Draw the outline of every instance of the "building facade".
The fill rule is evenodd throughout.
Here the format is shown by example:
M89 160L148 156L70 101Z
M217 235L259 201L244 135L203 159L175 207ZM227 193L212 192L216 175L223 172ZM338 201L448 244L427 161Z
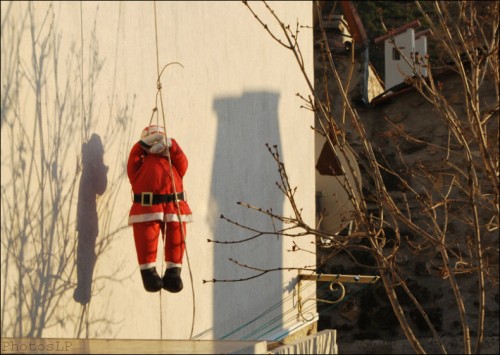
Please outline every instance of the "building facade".
M274 182L279 178L276 164L265 145L277 145L292 185L302 186L296 195L304 220L313 223L315 210L313 113L301 108L296 93L308 90L294 58L267 34L242 2L2 2L2 91L1 128L2 204L1 305L3 337L113 338L124 339L279 339L317 317L314 299L308 302L307 314L298 314L295 290L298 268L315 268L315 253L291 252L294 243L310 249L312 236L295 239L265 235L243 243L223 244L250 238L254 226L272 231L284 225L237 202L245 202L286 216L293 212ZM190 161L184 184L195 221L187 226L187 247L182 270L184 289L181 293L147 293L142 286L131 226L126 225L131 204L131 188L125 172L129 151L149 122L166 124L167 134L178 142ZM285 22L312 25L312 2L272 2L273 9ZM301 43L307 71L313 73L313 35L304 28ZM272 18L264 6L255 5L263 20L272 26ZM163 267L160 243L157 264L160 275ZM158 74L169 63L160 76L161 96L157 84ZM316 291L309 287L311 298Z

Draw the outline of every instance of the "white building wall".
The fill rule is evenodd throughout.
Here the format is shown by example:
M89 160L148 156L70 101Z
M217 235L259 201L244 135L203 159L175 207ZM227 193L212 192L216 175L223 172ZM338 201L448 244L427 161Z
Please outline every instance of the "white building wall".
M175 60L183 65L169 65L161 79L168 134L180 143L190 162L184 183L195 221L187 226L187 250L183 270L184 290L178 294L162 293L150 294L142 289L131 229L127 224L131 192L125 169L130 148L148 124L155 104L157 67L153 2L12 2L2 1L2 98L1 121L2 207L2 263L1 292L2 336L167 339L255 339L299 321L294 293L297 271L274 271L245 282L204 282L214 279L242 279L260 273L237 265L228 258L257 269L315 266L315 253L291 252L293 242L313 252L312 237L290 239L267 235L245 243L225 245L210 243L206 240L237 241L256 234L220 219L221 214L244 225L269 230L282 227L279 223L237 204L240 200L286 216L293 213L274 183L278 180L277 166L264 144L277 145L293 186L299 186L295 197L303 210L303 220L314 223L314 171L313 114L301 108L297 92L308 94L306 84L291 53L271 39L241 2L157 2L159 68ZM73 300L77 277L76 247L79 234L76 229L78 205L85 211L83 224L92 235L93 222L100 227L95 246L96 258L92 259L93 242L87 240L87 255L78 266L92 276L92 296L85 306ZM93 161L101 157L108 171L80 185L82 146L94 135L91 146L101 139L104 152L94 151ZM286 23L311 26L312 2L295 2L271 2L271 6ZM312 76L312 31L302 27L300 37L307 72ZM252 4L271 27L272 21L261 4ZM96 196L92 189L99 182L107 186L103 194ZM278 320L266 329L262 326L274 316ZM315 314L315 302L309 301L308 312Z
M410 65L405 61L404 57L406 57L408 61L412 60L411 54L415 52L415 40L414 29L410 28L404 32L395 36L394 37L394 43L391 43L390 40L385 40L384 46L385 64L385 89L387 90L394 86L403 82L406 76L412 76L413 72ZM402 54L399 59L395 60L393 58L393 51L395 45L401 50Z

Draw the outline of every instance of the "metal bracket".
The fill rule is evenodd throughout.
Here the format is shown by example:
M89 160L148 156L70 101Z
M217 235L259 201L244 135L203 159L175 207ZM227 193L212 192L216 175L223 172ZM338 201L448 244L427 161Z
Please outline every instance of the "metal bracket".
M309 274L299 273L298 278L299 276L299 282L303 280L312 281L330 282L345 283L373 283L377 282L380 278L380 276L358 275L353 275L331 274Z
M325 303L334 304L343 300L345 296L345 288L343 283L358 283L363 284L376 283L380 278L380 276L358 275L327 274L308 273L308 274L298 272L298 312L303 318L302 312L304 304L308 301L314 300ZM336 288L340 288L341 294L339 298L333 301L314 298L308 298L303 303L301 295L301 283L304 281L330 282L329 289L333 292Z

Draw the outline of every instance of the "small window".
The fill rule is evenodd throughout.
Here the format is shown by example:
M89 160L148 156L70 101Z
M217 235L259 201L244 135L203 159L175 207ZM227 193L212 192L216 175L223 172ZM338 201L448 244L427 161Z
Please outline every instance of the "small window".
M396 49L398 48L393 48L392 51L392 59L394 60L398 60L399 62L400 58L400 54L398 50Z

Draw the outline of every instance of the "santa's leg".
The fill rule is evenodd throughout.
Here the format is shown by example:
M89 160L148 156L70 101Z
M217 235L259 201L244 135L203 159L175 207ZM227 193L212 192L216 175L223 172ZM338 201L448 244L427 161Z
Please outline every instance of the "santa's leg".
M156 292L160 290L163 284L162 280L158 274L156 268L156 261L158 240L161 222L157 221L150 221L146 222L134 223L133 227L135 244L144 288L149 292Z
M167 224L165 242L165 252L166 270L163 279L163 288L170 292L177 292L181 291L183 287L183 283L180 276L182 263L185 247L184 239L186 235L186 223L182 223L183 230L181 230L181 223L177 222L168 222Z

